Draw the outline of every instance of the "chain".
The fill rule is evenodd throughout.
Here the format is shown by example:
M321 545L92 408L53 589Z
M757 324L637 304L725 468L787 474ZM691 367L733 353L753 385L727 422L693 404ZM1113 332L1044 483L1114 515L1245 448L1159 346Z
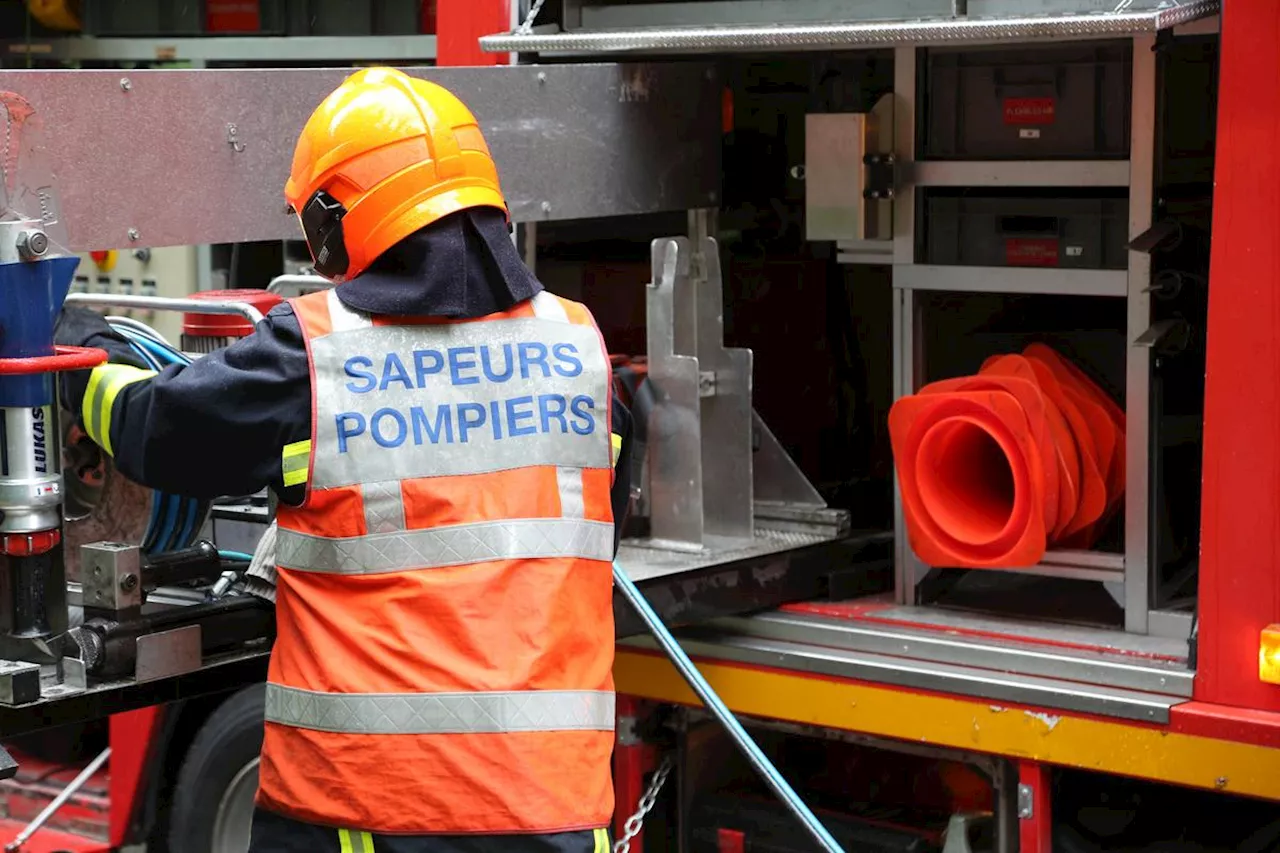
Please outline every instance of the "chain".
M526 35L531 34L534 23L546 0L535 0L528 14L523 22L519 26L516 31L519 35Z
M660 764L648 788L641 798L637 809L626 821L624 825L624 836L613 845L613 853L630 853L630 843L642 830L645 817L654 807L657 797L673 766L672 756L667 755Z

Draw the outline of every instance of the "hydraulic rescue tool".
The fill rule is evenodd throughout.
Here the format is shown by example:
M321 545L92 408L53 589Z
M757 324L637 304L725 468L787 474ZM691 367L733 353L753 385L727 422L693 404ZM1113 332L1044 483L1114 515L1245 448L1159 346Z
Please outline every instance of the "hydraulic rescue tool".
M67 254L58 205L49 176L39 159L39 125L33 107L17 94L0 92L8 124L0 212L0 558L4 565L0 597L0 701L11 706L40 699L41 681L64 682L63 644L68 625L63 539L63 494L55 380L57 372L93 367L107 360L104 350L53 345L55 320L70 287L78 259Z

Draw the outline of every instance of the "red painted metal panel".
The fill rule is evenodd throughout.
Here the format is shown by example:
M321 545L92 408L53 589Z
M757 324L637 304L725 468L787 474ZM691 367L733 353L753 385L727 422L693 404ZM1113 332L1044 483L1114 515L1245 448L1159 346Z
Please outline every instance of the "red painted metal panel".
M625 832L625 822L635 810L646 789L646 775L656 769L656 755L653 747L648 744L618 742L615 747L613 760L615 792L614 838L621 838ZM619 720L626 718L636 719L644 710L643 704L633 697L619 694L617 698L616 714ZM643 853L643 830L631 842L630 849L636 853Z
M1207 342L1199 651L1196 697L1207 702L1280 711L1280 688L1257 680L1259 631L1280 616L1280 411L1280 197L1280 7L1274 0L1231 0L1223 12L1215 186Z
M1280 713L1228 706L1214 705L1192 701L1171 708L1169 730L1174 732L1254 745L1280 749Z
M28 822L36 818L84 769L84 763L65 765L60 762L39 758L11 749L10 753L19 766L15 777L0 783L0 843L8 844L14 840ZM60 839L80 839L74 850L106 848L110 808L108 772L102 768L90 778L52 816L30 843L41 845L33 850L62 849Z
M103 842L56 830L44 828L37 832L22 847L23 853L107 853L115 848ZM0 819L0 839L13 839L27 826L25 821Z
M1051 820L1051 775L1048 766L1035 762L1025 761L1019 763L1019 786L1028 786L1031 790L1031 814L1025 817L1020 814L1019 824L1020 834L1020 853L1052 853Z
M436 12L437 47L437 66L488 66L508 63L506 54L488 54L480 50L478 40L482 36L509 31L511 27L511 0L438 0Z
M109 725L109 738L112 751L110 759L110 789L111 808L109 826L109 837L113 846L120 846L125 842L137 798L141 795L147 782L145 775L148 762L162 719L163 707L153 706L112 716Z

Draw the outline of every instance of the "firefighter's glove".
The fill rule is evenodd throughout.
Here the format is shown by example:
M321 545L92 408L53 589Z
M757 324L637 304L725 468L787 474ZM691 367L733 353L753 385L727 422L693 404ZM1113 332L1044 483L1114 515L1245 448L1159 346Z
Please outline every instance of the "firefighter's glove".
M130 365L139 368L148 368L147 364L138 356L124 336L112 329L104 316L89 308L71 305L63 307L54 328L54 343L62 346L95 347L107 351L109 363ZM61 373L59 400L63 409L79 416L82 403L92 371L84 370Z
M112 328L104 316L91 309L74 305L63 307L57 320L54 331L54 344L68 346L95 347L107 350L111 363L124 364L144 368L148 366L136 353L123 335Z

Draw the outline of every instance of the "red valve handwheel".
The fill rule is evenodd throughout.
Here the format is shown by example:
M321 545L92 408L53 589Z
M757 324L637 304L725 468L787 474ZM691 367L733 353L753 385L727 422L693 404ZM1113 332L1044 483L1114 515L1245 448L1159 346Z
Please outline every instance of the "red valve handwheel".
M0 375L25 375L60 372L93 368L107 362L108 355L105 350L98 348L78 347L57 345L53 355L18 358L0 358Z

